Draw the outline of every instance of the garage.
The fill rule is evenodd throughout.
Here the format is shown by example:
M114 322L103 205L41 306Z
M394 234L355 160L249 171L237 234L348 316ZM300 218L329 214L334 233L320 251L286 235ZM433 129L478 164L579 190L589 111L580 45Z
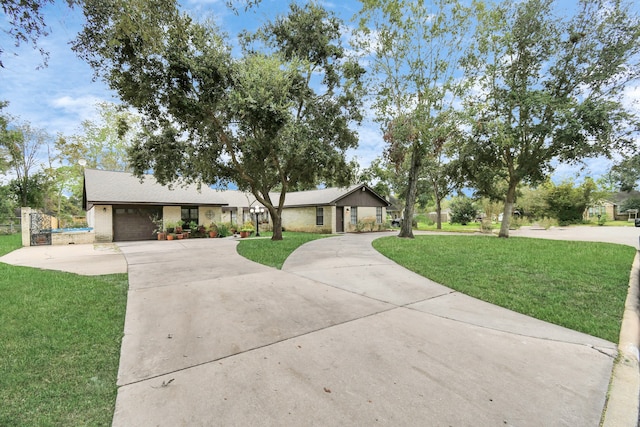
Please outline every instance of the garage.
M119 205L113 206L113 241L130 241L151 240L155 238L154 233L155 226L152 221L153 216L162 218L162 207L155 206L147 207Z

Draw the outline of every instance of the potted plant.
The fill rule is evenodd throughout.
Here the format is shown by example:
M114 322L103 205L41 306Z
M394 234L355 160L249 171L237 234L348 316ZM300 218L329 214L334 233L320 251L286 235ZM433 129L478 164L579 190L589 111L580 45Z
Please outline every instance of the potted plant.
M175 224L175 230L176 234L182 234L183 232L183 224L184 224L182 220L178 220Z
M249 236L253 233L254 229L253 223L249 223L245 222L242 227L240 231L240 234L241 238L245 238Z
M207 230L210 238L214 238L217 237L218 233L218 227L215 223L211 223L208 228Z
M166 227L166 232L170 234L175 232L176 224L176 222L172 221L167 221L165 225Z
M166 233L163 227L163 219L156 214L154 214L149 217L151 221L154 225L154 229L153 234L157 235L158 240L165 240L166 236Z

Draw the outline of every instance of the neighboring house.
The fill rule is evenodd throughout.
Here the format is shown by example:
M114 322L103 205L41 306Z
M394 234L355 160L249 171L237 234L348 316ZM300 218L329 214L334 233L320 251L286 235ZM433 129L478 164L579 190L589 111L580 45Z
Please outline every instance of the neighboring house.
M589 221L597 221L601 216L605 215L609 220L613 220L620 216L617 212L618 208L616 204L608 201L602 201L586 208L583 214L584 220Z
M193 221L201 225L224 222L239 224L250 220L250 207L260 206L252 194L234 190L215 190L205 186L199 188L195 185L181 186L177 184L171 188L158 184L153 176L146 176L142 181L129 173L86 169L83 194L83 203L87 213L87 223L94 229L96 242L152 239L154 229L153 218L162 218L165 223L180 220L188 222ZM282 226L288 230L341 232L354 230L357 222L368 217L381 224L386 222L386 209L390 203L363 184L342 188L329 188L309 191L291 192L287 194L282 214ZM260 221L269 221L269 215L265 212ZM274 201L278 199L279 194L274 193L270 196Z

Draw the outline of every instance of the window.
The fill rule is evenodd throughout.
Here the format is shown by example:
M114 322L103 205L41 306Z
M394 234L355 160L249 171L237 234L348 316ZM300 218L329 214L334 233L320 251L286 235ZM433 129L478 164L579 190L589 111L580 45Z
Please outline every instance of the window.
M377 224L381 224L382 222L382 207L376 207L376 222Z
M352 225L357 225L358 216L357 213L357 208L356 206L352 206L351 209L351 221L350 221Z
M192 221L199 225L198 211L198 207L181 207L181 219L183 222L183 227L188 228L190 223Z
M319 226L320 226L324 225L324 209L321 207L317 207L316 210L316 225Z

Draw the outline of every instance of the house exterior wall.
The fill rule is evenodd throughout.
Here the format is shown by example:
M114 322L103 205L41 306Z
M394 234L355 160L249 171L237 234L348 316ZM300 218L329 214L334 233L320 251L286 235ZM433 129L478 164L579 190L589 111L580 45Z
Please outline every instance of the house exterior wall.
M242 225L243 221L243 208L234 208L232 209L226 208L221 210L221 217L220 222L225 223L232 223L236 225ZM233 221L232 220L232 211L234 216Z
M356 224L352 224L351 220L351 216L353 208L356 207L357 209L357 222L361 221L366 218L371 218L376 219L376 206L345 206L344 209L345 210L344 217L345 231L348 232L356 231ZM382 206L382 225L387 221L386 214L386 207Z
M163 206L163 222L166 229L166 224L169 222L176 222L181 220L181 206Z
M95 205L90 209L93 211L92 215L94 223L95 239L96 242L113 242L113 210L111 205ZM89 220L89 213L88 218Z
M616 213L615 211L616 205L612 203L606 202L600 205L587 207L583 214L583 218L589 221L598 220L598 215L602 215L605 214L608 219L611 220L616 218Z
M284 208L282 212L282 226L287 230L296 231L319 232L330 232L335 229L335 207L327 206L323 206L323 226L316 225L316 206L311 207Z
M198 213L199 221L200 225L208 226L212 223L219 223L224 222L222 219L222 207L200 206Z

